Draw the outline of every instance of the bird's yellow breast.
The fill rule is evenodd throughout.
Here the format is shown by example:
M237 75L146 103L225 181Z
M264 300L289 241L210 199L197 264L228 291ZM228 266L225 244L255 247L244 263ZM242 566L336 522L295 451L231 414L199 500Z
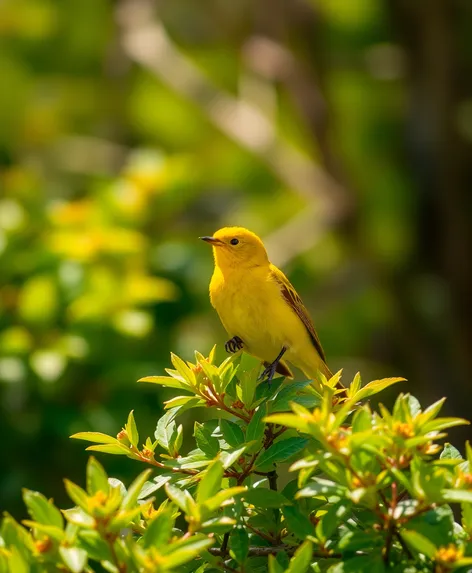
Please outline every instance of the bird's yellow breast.
M252 269L246 272L236 269L229 274L224 274L216 267L210 285L210 295L211 303L217 311L224 326L230 336L239 336L243 341L248 352L266 361L272 361L284 346L292 348L301 341L308 342L308 336L305 328L297 316L282 298L279 287L271 277L269 269Z

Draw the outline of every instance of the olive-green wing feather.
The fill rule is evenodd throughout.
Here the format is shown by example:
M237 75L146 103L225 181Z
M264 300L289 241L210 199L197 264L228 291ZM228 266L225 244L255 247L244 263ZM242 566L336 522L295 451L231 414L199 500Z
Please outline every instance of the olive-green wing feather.
M324 362L326 362L325 355L313 323L309 314L300 297L293 286L281 270L271 263L270 268L272 276L280 288L282 296L299 317L306 328L313 344L318 353Z

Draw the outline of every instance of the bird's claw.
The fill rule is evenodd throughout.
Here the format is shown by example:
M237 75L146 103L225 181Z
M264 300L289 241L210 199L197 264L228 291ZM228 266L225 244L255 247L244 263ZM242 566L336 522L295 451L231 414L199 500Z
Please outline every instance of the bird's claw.
M278 362L273 362L266 367L258 378L258 381L261 381L267 378L267 382L270 386L273 378L276 372Z
M225 350L229 353L235 353L237 352L243 348L244 344L240 337L236 336L235 336L229 340L225 343Z

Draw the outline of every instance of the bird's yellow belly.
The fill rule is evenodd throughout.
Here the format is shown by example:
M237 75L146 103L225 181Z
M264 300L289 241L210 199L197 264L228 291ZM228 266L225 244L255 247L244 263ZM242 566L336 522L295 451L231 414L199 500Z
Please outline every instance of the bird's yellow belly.
M238 289L222 288L212 295L212 302L216 309L225 328L230 336L239 336L242 340L246 351L264 361L271 362L275 359L283 347L287 347L287 358L296 363L293 359L300 349L300 342L306 343L309 352L311 347L305 328L295 314L284 301L275 286L269 283L256 293L240 284Z

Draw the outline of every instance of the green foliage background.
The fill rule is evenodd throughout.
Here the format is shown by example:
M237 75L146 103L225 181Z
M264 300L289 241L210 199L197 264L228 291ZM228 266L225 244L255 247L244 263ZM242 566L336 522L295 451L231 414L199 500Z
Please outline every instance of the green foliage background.
M0 5L0 423L4 469L0 476L0 507L22 516L21 486L38 489L61 504L62 476L80 481L86 455L67 436L85 429L115 434L133 405L148 435L161 407L154 390L133 384L138 377L163 373L171 349L185 358L225 341L225 334L206 299L212 263L208 248L196 239L226 224L242 224L264 236L273 262L283 266L311 310L333 370L344 367L348 378L360 369L365 379L398 374L415 381L408 389L427 404L447 393L449 413L470 417L466 402L472 369L471 271L472 97L472 7L468 1L347 0L206 2L133 0L4 0ZM126 479L134 474L126 460L107 461L109 474Z

